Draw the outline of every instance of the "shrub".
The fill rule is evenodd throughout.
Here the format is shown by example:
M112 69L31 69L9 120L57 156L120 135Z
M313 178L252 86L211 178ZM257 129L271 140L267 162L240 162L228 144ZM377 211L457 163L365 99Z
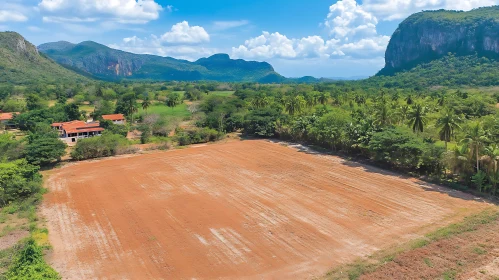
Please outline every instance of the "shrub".
M0 162L0 187L2 191L0 194L0 206L6 205L18 199L27 197L39 191L42 183L41 176L38 172L39 167L29 164L25 159L22 159L11 162Z
M7 279L17 280L32 279L62 279L57 272L47 264L43 258L42 248L36 244L36 241L32 238L28 238L25 242L22 249L16 254L14 261L7 271L6 276Z
M76 160L82 160L103 157L111 156L125 153L129 152L133 152L133 149L128 149L129 145L128 140L124 137L120 135L109 133L111 132L105 131L102 136L84 139L79 140L71 154L71 157Z
M177 140L181 146L189 145L191 144L206 143L212 141L216 141L222 138L224 134L217 131L213 129L205 128L199 128L201 129L188 130L186 131L182 130L177 132Z

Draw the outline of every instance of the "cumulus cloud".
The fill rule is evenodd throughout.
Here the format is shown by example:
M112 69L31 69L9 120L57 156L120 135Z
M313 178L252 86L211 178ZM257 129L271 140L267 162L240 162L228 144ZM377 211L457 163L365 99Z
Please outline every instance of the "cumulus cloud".
M376 26L378 22L377 18L372 14L364 10L362 6L357 4L356 0L342 0L330 6L328 14L324 24L329 30L330 35L338 39L351 38L363 38L376 35Z
M233 56L242 58L261 59L279 58L283 59L324 58L352 57L356 58L365 57L382 56L385 50L389 40L388 36L378 35L376 29L378 21L376 17L362 8L355 0L341 0L331 6L324 23L330 37L325 39L317 35L300 38L290 38L277 32L273 33L265 32L259 36L245 41L243 45L232 48L232 52Z
M187 21L183 21L172 26L171 30L162 35L161 38L162 41L172 44L197 44L205 42L209 42L210 38L209 34L207 33L203 27L199 26L189 26L189 23Z
M28 20L28 17L27 17L23 14L17 11L5 10L0 10L0 22L23 22Z
M125 38L119 43L109 45L110 47L134 53L145 54L150 54L162 56L171 56L177 58L189 60L195 60L199 58L211 55L218 51L214 48L204 47L201 43L209 41L209 34L205 31L203 27L197 26L189 26L188 22L184 21L173 25L170 31L160 36L152 35L142 38L135 36Z
M326 42L321 36L311 36L298 39L290 39L286 36L279 33L280 32L271 33L264 31L260 36L246 40L244 44L236 48L232 48L232 54L236 57L256 59L285 58L283 59L314 58L318 57L327 58L333 55L345 55L340 51L333 50L333 49L339 41L332 39Z
M159 14L164 8L153 0L112 0L107 1L97 0L41 0L38 6L42 12L48 13L57 17L60 22L66 19L71 22L71 19L78 18L82 19L99 17L108 20L112 20L123 23L146 23L159 18Z
M367 11L373 14L378 18L382 20L397 20L405 18L411 14L425 10L445 9L454 10L462 10L466 11L483 6L499 5L499 0L363 0L362 6L366 12Z

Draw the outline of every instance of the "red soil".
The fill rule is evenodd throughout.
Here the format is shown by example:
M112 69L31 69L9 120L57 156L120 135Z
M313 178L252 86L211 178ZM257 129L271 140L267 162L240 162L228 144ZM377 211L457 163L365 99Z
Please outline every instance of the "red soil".
M311 154L277 144L264 141L241 141L158 153L85 162L66 166L54 172L47 182L48 193L41 211L47 220L53 252L48 261L66 279L211 279L215 278L300 279L320 276L334 266L374 252L378 249L407 241L439 226L446 225L487 205L467 195L386 172L379 169L349 162L337 157Z

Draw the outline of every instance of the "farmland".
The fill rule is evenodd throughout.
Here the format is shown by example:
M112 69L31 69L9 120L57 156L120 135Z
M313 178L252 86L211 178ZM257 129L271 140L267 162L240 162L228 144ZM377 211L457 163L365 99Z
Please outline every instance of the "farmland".
M234 278L309 278L323 275L331 268L370 254L378 250L414 239L430 231L459 220L488 206L468 195L332 156L316 154L302 147L295 148L261 140L248 140L193 147L186 149L71 164L54 171L45 184L49 189L41 211L46 220L53 251L48 257L49 263L66 279L116 278L125 279L147 278L151 279Z

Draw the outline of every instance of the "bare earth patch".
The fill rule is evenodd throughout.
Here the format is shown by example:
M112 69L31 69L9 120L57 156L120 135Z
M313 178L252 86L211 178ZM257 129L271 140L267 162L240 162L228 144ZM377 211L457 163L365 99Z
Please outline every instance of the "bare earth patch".
M468 232L432 243L424 247L406 252L398 256L391 262L383 266L373 273L360 277L360 279L443 279L474 279L499 279L499 221L496 220L491 224L481 226L476 231Z
M428 184L371 167L346 161L338 157L315 154L265 141L236 141L223 144L210 145L187 149L73 164L55 171L47 181L48 193L41 210L46 219L53 251L48 262L66 279L220 279L248 278L257 279L304 279L320 276L333 267L372 253L377 250L413 239L431 230L458 220L488 206L469 195Z

